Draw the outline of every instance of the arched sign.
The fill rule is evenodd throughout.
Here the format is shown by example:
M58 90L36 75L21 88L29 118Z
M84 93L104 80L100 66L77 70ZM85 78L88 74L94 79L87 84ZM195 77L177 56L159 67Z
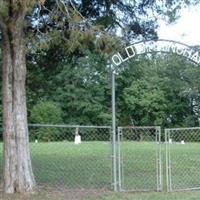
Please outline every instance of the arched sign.
M200 64L200 52L196 50L192 47L182 43L170 40L158 40L154 41L150 40L152 41L144 41L135 43L126 47L120 52L118 52L111 57L112 65L113 63L114 68L121 65L123 63L137 56L138 55L144 54L157 52L168 53L172 53L185 57L191 61L198 65Z
M173 53L184 57L198 65L200 64L200 52L196 49L195 48L182 43L170 40L165 40L161 39L163 40L149 41L144 41L135 43L126 47L121 51L116 53L111 57L112 69L112 142L113 146L112 144L113 159L112 157L113 165L113 182L114 190L117 191L117 160L116 156L117 152L116 147L116 111L115 84L115 69L127 61L137 56L138 55L152 53L156 52L169 53Z

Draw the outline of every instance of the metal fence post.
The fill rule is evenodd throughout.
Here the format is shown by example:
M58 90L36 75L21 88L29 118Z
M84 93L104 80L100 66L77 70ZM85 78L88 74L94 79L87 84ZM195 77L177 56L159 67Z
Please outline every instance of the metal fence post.
M113 183L114 191L117 191L117 167L116 150L116 107L115 103L116 99L115 94L115 71L112 71L112 160L113 176Z
M172 184L171 169L171 158L170 141L171 140L170 133L170 129L165 129L165 134L166 150L166 175L167 191L170 192L172 191Z
M120 143L122 135L122 128L120 127L118 127L117 134L118 132L117 146L118 154L117 152L118 160L118 187L119 191L121 191L122 185L122 178L121 180L122 173L121 166L122 162L121 158L122 160L121 154Z
M158 151L157 160L158 158L157 165L157 191L162 191L163 189L163 175L162 177L163 172L162 165L163 165L162 160L162 155L161 140L161 127L157 126L159 127L156 127L156 140L158 141L156 141L158 145Z
M166 162L165 160L166 164L166 187L168 192L169 190L169 162L168 153L169 153L168 150L169 152L168 147L169 149L168 144L169 140L168 135L168 129L165 129L164 133L165 131L165 154Z

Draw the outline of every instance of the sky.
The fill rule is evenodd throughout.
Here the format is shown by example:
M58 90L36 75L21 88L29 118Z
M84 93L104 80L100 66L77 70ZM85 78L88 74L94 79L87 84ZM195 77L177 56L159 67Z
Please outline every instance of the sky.
M158 30L158 33L159 39L169 39L177 41L182 42L189 45L200 45L200 6L195 6L197 7L189 7L181 11L181 16L174 24L168 25L163 21L159 21L160 27Z

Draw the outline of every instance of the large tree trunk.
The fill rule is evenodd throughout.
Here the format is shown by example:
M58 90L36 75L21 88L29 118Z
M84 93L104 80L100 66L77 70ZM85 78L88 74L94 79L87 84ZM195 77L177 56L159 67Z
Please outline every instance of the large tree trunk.
M2 31L3 35L3 43L2 47L3 55L3 128L4 150L4 189L5 193L21 192L21 193L34 191L33 190L35 186L35 182L32 170L30 155L28 133L27 119L26 96L25 86L26 72L25 51L25 47L23 31L23 18L20 23L16 22L13 26L8 25L8 26L3 27Z

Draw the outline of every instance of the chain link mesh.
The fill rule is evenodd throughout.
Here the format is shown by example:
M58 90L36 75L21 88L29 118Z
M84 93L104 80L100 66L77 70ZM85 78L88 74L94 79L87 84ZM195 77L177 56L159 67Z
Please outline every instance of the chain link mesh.
M119 127L118 130L119 166L119 184L120 190L131 191L136 191L157 190L161 190L162 185L161 174L161 158L160 135L160 127Z
M88 189L111 188L112 182L112 156L111 133L111 128L106 126L74 126L34 125L30 125L29 128L31 154L34 173L38 185L44 186L63 187L75 189L85 188ZM118 127L118 183L120 191L135 191L158 190L162 190L162 158L163 151L161 141L160 127ZM178 129L165 129L166 157L166 175L168 191L188 190L200 188L200 158L199 154L200 150L200 128L180 128ZM3 182L3 144L1 139L0 144L0 182ZM81 137L81 144L75 144L75 138Z
M40 185L56 186L70 188L110 188L112 180L112 156L110 139L111 141L111 131L110 127L80 126L63 126L41 125L30 125L29 127L30 143L32 162L34 174L36 178L36 182Z
M200 132L200 128L180 128L178 129L166 129L165 132L166 136L167 170L167 174L168 190L171 191L185 190L198 189L200 188Z

